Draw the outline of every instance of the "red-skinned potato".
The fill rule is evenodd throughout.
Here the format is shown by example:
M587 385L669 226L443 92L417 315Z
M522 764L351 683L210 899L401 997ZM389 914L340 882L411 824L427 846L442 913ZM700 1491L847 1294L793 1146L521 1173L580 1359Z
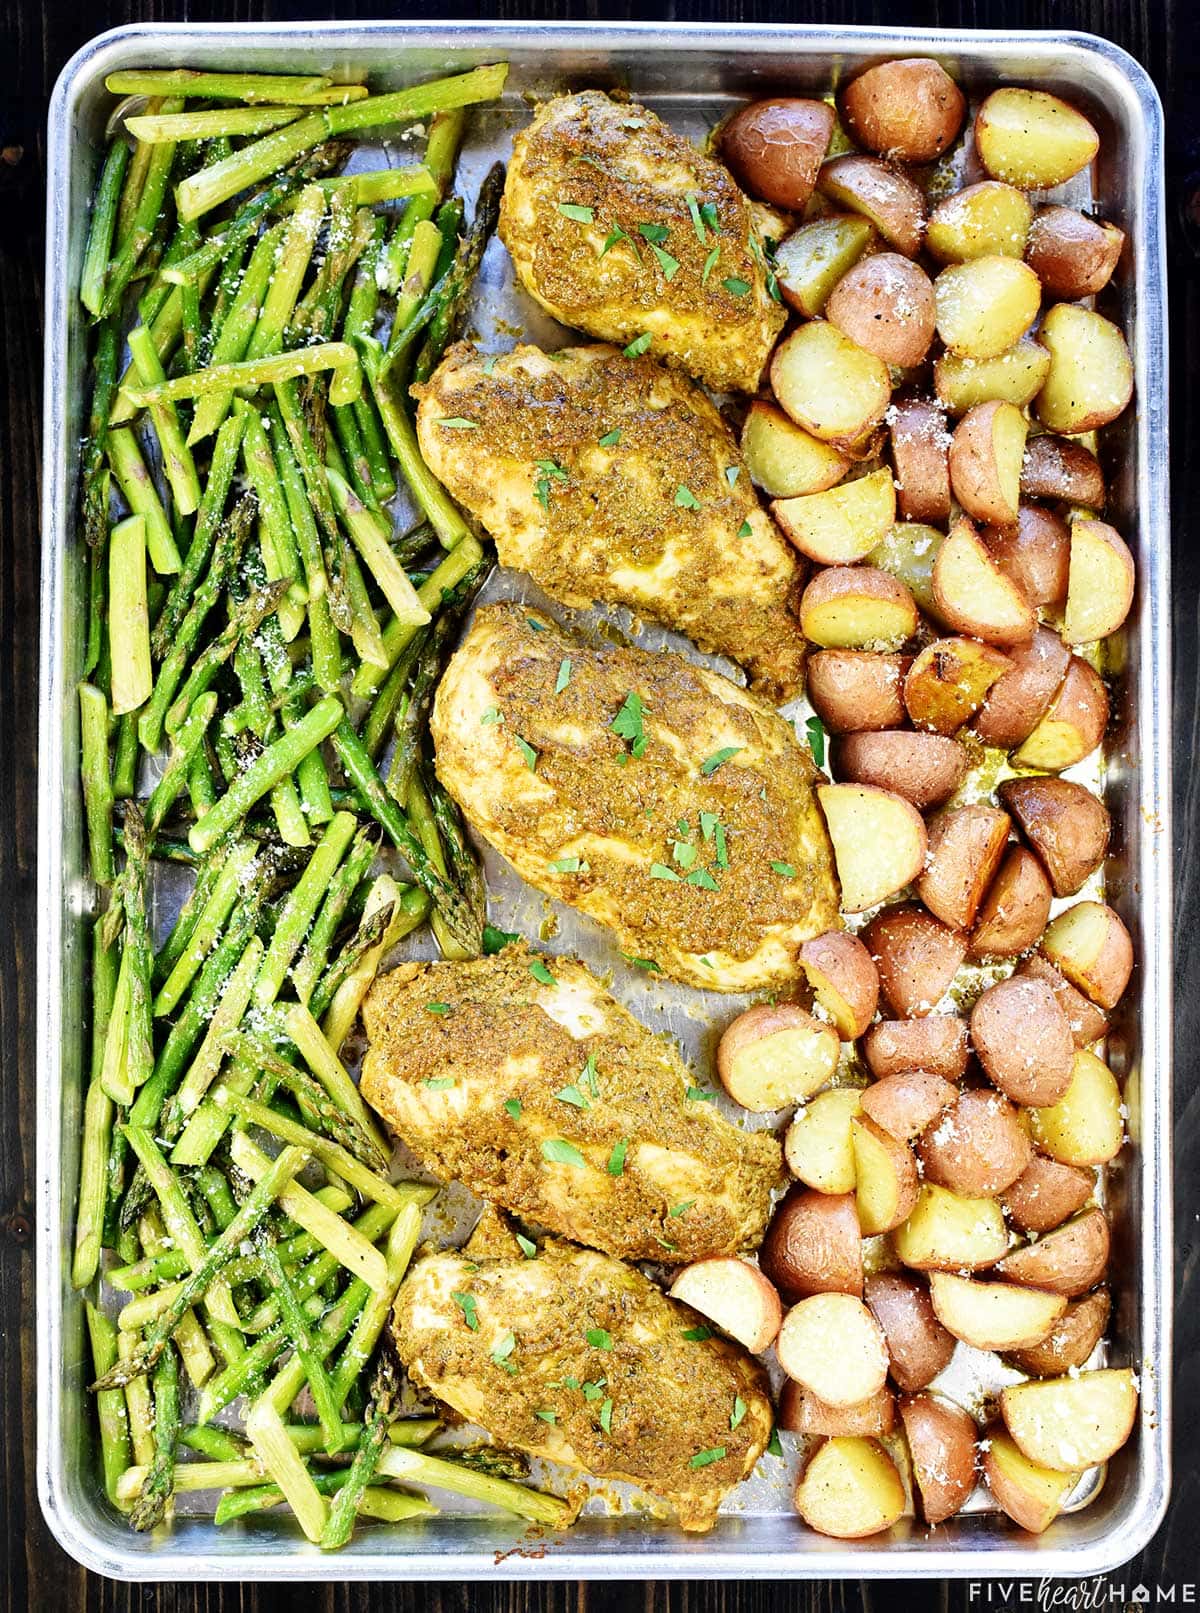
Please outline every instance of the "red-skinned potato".
M795 1004L759 1004L736 1017L725 1030L718 1045L717 1062L719 1078L731 1098L752 1112L768 1112L800 1101L826 1084L836 1068L840 1048L834 1029Z
M835 118L834 109L823 100L781 97L754 102L735 113L720 130L719 145L721 157L745 192L778 207L795 212L802 210L811 194L832 133Z
M980 802L941 811L928 826L928 849L924 871L916 883L917 892L927 908L952 929L971 929L980 905L1005 853L1011 822L1006 813Z
M1079 656L1072 656L1054 697L1044 716L1015 752L1013 762L1023 768L1057 772L1074 765L1100 746L1107 725L1110 707L1104 683L1091 666Z
M1040 1155L1035 1155L1023 1173L1003 1194L1003 1204L1010 1219L1019 1230L1040 1234L1052 1231L1087 1204L1095 1188L1094 1172L1063 1164Z
M1009 658L995 647L975 639L953 637L937 640L925 647L913 661L905 679L904 699L909 717L918 728L950 736L956 733L981 706L988 690L1011 666Z
M1022 503L1013 524L986 527L981 535L986 547L998 566L1034 606L1059 606L1065 602L1067 595L1071 542L1070 531L1065 519L1040 506Z
M868 219L852 212L822 217L802 225L783 239L775 254L774 271L784 301L807 319L822 315L828 297L839 280L858 260L876 239L876 232Z
M806 662L806 692L814 710L830 733L890 729L906 720L901 686L911 660L907 656L852 650L822 650L811 655Z
M785 1373L832 1407L854 1406L878 1393L885 1385L889 1360L883 1332L862 1300L844 1293L824 1292L802 1300L786 1313L776 1344L777 1357Z
M960 1511L975 1487L976 1426L970 1415L960 1407L929 1393L902 1398L899 1409L910 1456L915 1484L925 1522L933 1527Z
M1075 1297L1093 1288L1104 1276L1110 1252L1110 1233L1104 1211L1094 1206L1005 1257L997 1265L996 1272L1013 1282L1062 1296Z
M813 320L794 329L776 347L770 366L770 380L776 399L792 420L816 437L843 449L853 444L882 419L891 399L891 382L887 367L881 359L861 348L827 320Z
M861 1116L852 1122L852 1135L856 1172L856 1200L862 1232L867 1236L886 1233L905 1220L915 1204L919 1185L916 1161L909 1146L877 1126L868 1118Z
M968 945L968 952L973 959L1017 955L1033 947L1041 937L1049 916L1052 900L1050 882L1038 858L1024 847L1014 846L1009 849L980 906Z
M883 1330L889 1353L891 1378L902 1391L913 1392L925 1388L950 1362L956 1341L936 1319L925 1287L910 1275L887 1271L870 1274L866 1281L865 1292L866 1302Z
M1109 1292L1102 1288L1070 1302L1063 1317L1039 1345L1011 1352L1013 1364L1033 1377L1055 1377L1086 1366L1106 1329L1111 1307Z
M1035 611L1027 598L998 566L968 519L957 520L935 558L931 577L937 614L956 632L979 638L1004 648L1029 642L1037 626Z
M1057 915L1048 927L1042 941L1041 951L1067 978L1101 1008L1109 1010L1116 1006L1128 983L1133 963L1133 949L1129 933L1118 915L1106 904L1085 900Z
M669 1293L707 1318L721 1331L739 1342L754 1355L767 1349L777 1335L782 1319L782 1309L778 1291L758 1268L734 1256L719 1256L694 1262L676 1273Z
M966 104L960 89L938 63L927 58L905 58L882 63L859 74L846 86L841 95L842 113L848 129L855 140L867 150L902 161L917 163L932 162L950 146L962 125Z
M1027 420L1016 406L1002 400L991 400L967 410L955 428L949 451L949 471L953 493L968 515L985 522L1000 525L1017 521L1019 511L1020 475L1027 432Z
M984 743L1009 751L1027 740L1048 712L1067 674L1072 657L1058 635L1048 628L1038 626L1029 645L1011 647L1008 651L1011 667L989 690L983 705L972 724L974 731Z
M935 402L926 399L910 398L895 402L887 413L898 510L904 521L939 524L948 521L950 511L950 486L948 462L950 435L947 430L945 411Z
M1022 191L998 181L985 180L955 191L937 204L930 215L925 243L932 256L944 263L962 262L973 258L998 255L1023 258L1034 209Z
M918 1270L974 1270L992 1266L1007 1248L1008 1236L1000 1206L994 1199L960 1195L933 1182L924 1182L913 1213L892 1235L894 1250L903 1264Z
M802 1182L826 1195L853 1194L856 1179L851 1126L860 1109L860 1091L852 1087L831 1087L810 1100L793 1118L784 1136L784 1153L789 1170Z
M924 361L934 335L934 299L932 282L919 266L900 253L878 253L862 259L842 277L827 300L824 316L855 343L887 364L912 369Z
M947 926L918 904L906 904L885 910L872 919L861 936L876 965L880 987L890 1009L901 1018L918 1018L932 1013L948 989L966 952L962 935Z
M1115 226L1093 219L1073 208L1054 205L1039 208L1030 230L1025 259L1051 295L1074 301L1098 294L1111 278L1122 252L1126 235Z
M861 1095L860 1108L881 1130L902 1141L909 1142L932 1124L943 1110L956 1100L957 1089L941 1077L921 1069L896 1073L872 1084Z
M1022 964L1018 974L1044 980L1049 986L1066 1014L1077 1049L1090 1047L1107 1032L1107 1016L1082 993L1078 991L1050 961L1036 952Z
M1066 1300L1063 1296L1010 1282L999 1282L967 1278L948 1272L935 1272L930 1275L930 1298L939 1320L957 1338L975 1348L994 1352L1033 1346L1043 1341L1066 1311Z
M1015 1108L1000 1093L984 1088L964 1090L916 1142L926 1181L966 1197L988 1198L1003 1191L1020 1176L1031 1158L1032 1149Z
M997 792L1003 805L1011 813L1044 865L1056 897L1074 896L1103 862L1109 842L1111 819L1106 807L1093 792L1077 782L1051 776L1008 779L1000 785Z
M1119 417L1132 396L1134 381L1133 365L1124 336L1118 326L1093 311L1074 303L1057 303L1045 314L1039 332L1039 341L1051 354L1050 370L1035 402L1036 417L1052 432L1074 435L1097 429Z
M828 1012L841 1039L845 1041L855 1040L864 1033L876 1013L879 991L879 977L871 954L858 938L845 931L830 931L803 943L799 953L799 961L820 1004Z
M1128 1439L1136 1418L1138 1393L1132 1370L1125 1368L1099 1370L1058 1378L1027 1382L1003 1388L1000 1399L1001 1414L1010 1435L1028 1460L1055 1471L1070 1472L1107 1461Z
M1042 289L1035 273L1017 258L996 254L949 265L939 273L934 283L937 331L948 349L961 358L980 360L995 358L1014 346L1038 316Z
M817 572L804 590L800 605L800 624L805 637L823 648L853 648L894 651L916 632L919 620L916 604L904 585L890 574L867 565L831 566Z
M1047 92L1012 86L1001 88L989 94L979 107L974 124L975 148L984 167L992 176L1024 189L1043 190L1064 183L1092 162L1100 142L1094 126L1072 106Z
M1080 1478L1081 1474L1055 1472L1028 1461L1000 1423L989 1428L982 1444L984 1477L993 1497L1003 1512L1022 1529L1035 1534L1041 1534L1055 1519Z
M1058 1102L1070 1084L1076 1054L1067 1017L1047 984L1032 978L1013 976L986 989L977 1000L970 1015L970 1039L984 1070L1000 1091L1022 1106L1043 1106Z
M841 892L841 905L844 912L862 912L907 886L925 863L926 833L924 822L912 804L896 793L866 785L840 783L817 786L817 793L832 844Z
M1108 524L1099 520L1076 519L1071 523L1068 590L1063 620L1063 638L1067 644L1076 645L1095 642L1118 630L1128 615L1134 597L1135 571L1133 557L1120 535Z
M741 444L742 457L753 482L771 498L788 498L826 491L840 482L850 467L850 457L796 425L778 406L758 398L751 405L742 429Z
M777 1415L777 1426L785 1431L815 1437L876 1437L891 1434L895 1421L895 1396L886 1385L873 1396L857 1405L846 1407L829 1406L794 1380L786 1379L780 1392Z
M894 524L896 509L894 486L890 472L882 467L827 490L774 501L771 507L777 524L799 552L820 565L849 565L866 558Z
M1073 505L1098 510L1103 509L1106 499L1104 476L1095 455L1083 444L1047 432L1027 439L1021 481L1021 493L1024 498L1061 500Z
M940 1076L947 1081L957 1081L966 1071L968 1059L967 1029L963 1020L951 1015L933 1014L925 1018L902 1020L882 1020L870 1027L863 1041L863 1053L869 1068L877 1080L902 1072L920 1069Z
M887 788L904 797L918 810L938 805L954 793L966 775L968 763L966 750L954 739L939 735L899 730L845 734L833 747L834 772L839 780Z
M922 191L908 176L878 158L849 153L826 162L818 174L817 189L828 199L867 218L886 241L907 257L916 257L922 246L926 221L926 204Z
M861 1295L863 1286L861 1230L853 1194L833 1195L793 1186L776 1208L759 1252L759 1263L764 1274L789 1301L827 1292Z
M823 1442L808 1462L794 1492L794 1506L811 1529L834 1538L855 1539L877 1534L891 1527L903 1514L905 1502L904 1485L891 1458L876 1440L860 1438L833 1438Z
M1104 1164L1116 1156L1124 1143L1124 1120L1119 1086L1106 1064L1088 1050L1082 1049L1076 1052L1071 1082L1065 1094L1056 1104L1028 1110L1029 1133L1039 1150L1062 1163L1082 1167Z

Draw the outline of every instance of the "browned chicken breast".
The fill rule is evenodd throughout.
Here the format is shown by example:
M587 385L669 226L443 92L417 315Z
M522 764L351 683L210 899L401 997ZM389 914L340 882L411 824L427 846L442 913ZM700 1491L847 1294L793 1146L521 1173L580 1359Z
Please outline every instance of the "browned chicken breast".
M643 106L617 102L598 90L554 98L540 108L531 125L516 136L498 226L523 286L559 321L623 346L649 337L649 351L719 391L755 392L786 313L770 293L765 258L748 202L726 169L708 158Z
M473 1238L465 1251L432 1254L417 1261L399 1291L392 1321L397 1352L414 1382L488 1432L496 1442L611 1480L627 1480L672 1503L684 1530L711 1529L724 1495L751 1472L771 1435L772 1411L764 1372L741 1348L702 1329L696 1314L666 1296L637 1269L605 1255L547 1238L530 1259L512 1241L510 1253L490 1252L499 1241L492 1236L484 1246Z
M532 884L612 928L622 951L693 987L743 992L791 982L798 972L797 953L803 941L840 923L830 844L812 789L815 768L789 723L751 693L679 656L605 644L593 646L519 604L481 609L442 677L431 720L438 775L474 827Z
M780 1144L766 1132L745 1132L722 1117L691 1079L672 1043L651 1034L609 994L582 963L567 957L540 959L523 947L509 946L500 955L462 963L405 963L376 982L363 1011L369 1040L361 1091L429 1170L556 1232L623 1258L679 1262L756 1247L762 1237L781 1170Z
M547 592L570 606L620 603L689 635L703 650L727 655L744 666L757 689L778 703L796 694L801 682L805 644L796 619L804 566L757 499L733 435L706 395L685 378L646 359L631 359L607 344L570 348L551 355L528 345L488 361L465 343L453 349L419 395L418 432L425 461L458 501L494 536L501 563L530 573Z

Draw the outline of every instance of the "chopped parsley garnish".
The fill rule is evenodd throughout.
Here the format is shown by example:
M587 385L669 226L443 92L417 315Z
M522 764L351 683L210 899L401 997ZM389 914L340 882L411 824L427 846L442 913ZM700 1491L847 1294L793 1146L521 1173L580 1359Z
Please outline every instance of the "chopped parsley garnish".
M489 956L496 955L508 945L520 939L518 932L507 932L490 924L485 924L483 934L483 954Z
M686 485L680 484L677 489L674 500L676 507L694 509L700 508L700 502Z
M578 1149L564 1139L558 1138L550 1138L543 1141L541 1145L542 1156L548 1162L567 1165L577 1168L585 1168L586 1162Z
M491 1353L490 1358L492 1364L499 1366L511 1373L515 1374L517 1370L516 1364L510 1359L517 1343L514 1334L510 1329L498 1340Z
M460 429L465 430L478 429L479 423L462 417L442 417L438 422L444 429Z
M590 1107L589 1101L576 1084L569 1084L555 1094L556 1100L580 1109L586 1109Z
M553 1410L536 1410L534 1415L541 1420L552 1425L556 1424L557 1418L557 1413Z
M805 728L811 754L817 767L823 767L825 762L826 742L826 733L821 719L815 715L806 720Z
M772 860L770 867L779 875L786 878L794 878L796 874L795 867L786 861L776 860Z
M660 246L652 245L652 250L663 272L664 277L669 284L679 270L680 265L678 260Z
M706 286L710 275L719 260L720 248L719 244L711 249L705 260L702 273L702 286Z
M595 1055L589 1055L579 1079L581 1085L586 1086L593 1097L599 1096Z
M696 1201L692 1199L680 1203L670 1208L668 1212L669 1217L674 1218L679 1217L687 1213L688 1210L693 1207Z
M733 1406L730 1416L729 1423L731 1431L736 1429L745 1417L747 1408L740 1396L735 1396Z
M586 860L576 856L567 856L551 861L548 865L550 871L557 873L585 873L590 871L590 865Z
M719 749L704 760L701 765L702 776L709 777L720 767L741 751L745 747L737 746L730 746Z
M668 866L661 863L656 862L651 864L649 871L650 877L658 880L680 882L681 876Z
M686 875L685 882L692 886L715 891L720 888L717 882L709 871L703 868L696 868Z
M522 1111L522 1105L520 1099L513 1099L505 1100L503 1106L505 1110L513 1120L517 1120L520 1116Z
M606 1398L601 1406L600 1415L600 1426L605 1434L611 1433L611 1420L613 1403L611 1398Z
M603 1377L592 1382L584 1382L581 1387L585 1400L592 1402L601 1399L607 1382L606 1378Z
M626 357L635 358L643 355L650 349L652 338L651 333L643 333L630 342L623 351Z
M645 753L649 741L644 732L643 717L645 709L640 697L631 690L627 695L620 709L609 726L618 737L630 741L630 753L636 758L641 758Z
M559 694L568 686L572 673L572 662L570 658L563 658L560 663L555 684L554 693Z
M659 243L668 238L670 232L668 226L658 224L644 223L637 226L638 232L643 238L652 243Z
M750 537L753 531L752 525L748 519L745 519L738 530L737 536L742 539Z
M694 232L698 241L703 245L706 240L706 231L697 202L697 198L693 192L687 192L685 199L691 218Z
M727 466L724 473L728 484L732 489L736 484L740 474L741 466Z
M539 756L537 750L519 735L514 735L515 741L524 759L526 765L531 772L535 772Z
M459 1291L452 1291L451 1298L461 1311L467 1326L473 1331L478 1330L477 1302L473 1295Z
M673 860L685 870L691 868L695 861L697 853L696 848L688 842L677 841L673 844L672 851Z
M694 1086L688 1086L685 1096L689 1101L712 1102L717 1098L715 1092Z
M432 1090L446 1090L454 1087L456 1083L453 1077L429 1077L424 1079L423 1085Z
M604 1351L612 1350L612 1339L610 1334L606 1329L594 1328L586 1330L585 1337L589 1347Z
M441 1015L448 1014L451 1010L451 1005L446 1002L435 1001L433 1002L427 1002L425 1006L427 1012Z
M607 1171L610 1176L616 1177L623 1174L628 1147L628 1139L620 1139L613 1147L607 1163Z
M745 296L751 289L750 283L738 277L730 277L723 279L722 284L731 295L738 297Z
M594 221L594 210L591 206L561 202L556 204L558 212L572 221L583 223L590 223Z
M769 1454L780 1459L784 1459L784 1452L779 1438L778 1427L773 1427L766 1449Z
M556 985L556 979L544 962L539 959L534 959L529 965L529 971L535 980L544 985Z
M598 446L609 447L616 446L619 442L622 434L620 428L616 428L598 439Z
M527 1259L536 1259L538 1253L536 1244L531 1240L519 1233L515 1234L517 1243L523 1255Z
M491 706L484 711L479 720L481 725L491 725L503 722L503 716L497 707Z
M683 1331L682 1337L686 1342L703 1342L713 1337L713 1330L704 1324Z
M726 1448L722 1446L701 1451L692 1456L689 1464L691 1468L696 1469L704 1467L724 1458L726 1454Z
M720 234L719 216L716 204L710 201L701 205L700 209L701 217L710 230L715 234Z
M648 973L660 974L661 970L655 960L642 957L637 957L622 953L622 957L633 967Z

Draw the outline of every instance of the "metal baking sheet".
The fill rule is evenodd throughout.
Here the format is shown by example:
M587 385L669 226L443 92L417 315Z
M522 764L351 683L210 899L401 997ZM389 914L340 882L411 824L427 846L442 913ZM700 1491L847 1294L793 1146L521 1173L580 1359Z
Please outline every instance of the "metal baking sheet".
M1145 71L1119 49L1092 36L805 28L449 24L306 25L302 33L253 25L119 29L90 43L63 69L50 115L40 789L38 1312L39 1375L38 1478L43 1511L64 1548L97 1571L126 1578L583 1578L1094 1575L1127 1560L1152 1536L1167 1503L1170 1253L1170 709L1161 106ZM531 1535L503 1516L449 1512L405 1526L361 1528L345 1552L322 1557L279 1515L221 1530L192 1514L152 1537L136 1536L105 1506L98 1481L80 1303L68 1284L82 1098L89 887L75 774L78 739L74 690L82 645L83 603L75 515L76 452L85 400L85 342L75 288L106 105L103 76L121 67L172 65L369 75L383 89L503 57L514 65L503 105L474 113L462 162L466 194L528 116L528 98L584 85L627 89L697 141L743 96L773 92L823 93L851 70L889 56L934 54L972 91L1005 81L1043 85L1085 105L1103 135L1094 198L1132 237L1115 313L1129 333L1138 382L1134 408L1108 433L1114 517L1138 558L1139 599L1121 644L1112 742L1089 782L1102 781L1117 830L1105 888L1133 931L1139 967L1109 1044L1109 1060L1124 1082L1130 1142L1110 1176L1115 1310L1109 1359L1137 1367L1143 1392L1139 1430L1106 1471L1084 1479L1072 1510L1039 1539L1018 1533L979 1496L974 1508L931 1533L908 1518L886 1536L852 1544L808 1532L789 1506L794 1441L785 1465L767 1456L751 1480L734 1492L710 1536L686 1536L627 1494L605 1486L566 1535ZM545 937L547 950L577 950L613 978L614 989L650 1027L675 1037L701 1069L710 1062L714 1032L741 1000L685 991L629 970L601 928L531 891L490 851L486 864L495 923ZM551 346L564 335L513 288L507 254L494 241L483 263L472 335L500 349L519 336ZM994 1365L961 1345L943 1386L966 1402L1003 1382ZM538 598L529 581L498 571L483 596ZM625 618L624 625L647 647L691 648ZM456 1192L457 1228L470 1224L470 1196Z

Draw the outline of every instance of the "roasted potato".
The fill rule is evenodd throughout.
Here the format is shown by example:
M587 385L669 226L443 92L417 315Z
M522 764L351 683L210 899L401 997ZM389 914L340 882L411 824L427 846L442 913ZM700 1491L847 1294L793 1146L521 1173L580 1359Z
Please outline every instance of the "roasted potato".
M1111 819L1107 809L1095 794L1080 783L1051 776L1028 776L1004 781L997 789L998 798L1015 819L1045 867L1055 897L1074 896L1104 861L1110 837Z
M935 326L934 287L922 268L899 253L880 253L860 259L837 284L826 302L825 317L860 347L874 354L887 364L907 369L923 363L933 339Z
M1031 1159L1032 1149L1015 1107L1000 1093L982 1087L961 1092L956 1099L919 1138L916 1146L926 1181L965 1197L988 1198L1003 1191L1019 1177Z
M967 1026L963 1020L951 1015L933 1014L920 1019L898 1020L882 1020L870 1027L863 1041L863 1052L869 1069L877 1080L902 1072L921 1070L937 1075L948 1081L957 1081L965 1072L968 1060Z
M1069 1303L1065 1314L1040 1344L1012 1352L1013 1365L1034 1377L1056 1377L1085 1366L1092 1356L1107 1326L1111 1305L1108 1290L1101 1288Z
M1005 1352L1042 1343L1066 1311L1067 1301L1060 1295L1008 1282L984 1281L936 1271L930 1274L930 1297L937 1318L953 1336L977 1349Z
M771 508L779 527L803 555L821 565L844 566L867 557L894 523L896 511L895 489L889 470L881 468L827 490L774 501Z
M817 188L828 200L866 217L884 239L907 257L916 257L922 246L926 221L926 204L922 191L908 176L878 158L853 153L827 160L818 174Z
M820 1005L828 1012L841 1039L850 1042L861 1036L874 1017L879 996L879 977L870 952L858 938L846 931L829 931L802 944L798 955L800 963Z
M1038 858L1023 847L1015 846L1008 850L993 881L980 905L968 945L969 955L974 959L1017 955L1036 945L1046 926L1052 902L1052 892L1049 880Z
M832 1195L793 1186L776 1208L759 1252L760 1269L789 1302L822 1293L863 1294L862 1241L854 1194Z
M827 299L837 283L862 256L876 238L875 229L867 218L851 213L826 216L804 224L783 239L776 252L773 267L781 293L786 303L807 318L816 318L823 313Z
M963 1196L928 1181L922 1185L916 1206L906 1221L892 1233L895 1252L904 1265L923 1270L972 1270L992 1266L1006 1251L1008 1240L1002 1212L995 1199Z
M990 1079L1002 1093L1023 1106L1056 1104L1070 1085L1076 1052L1066 1015L1047 984L1031 977L1013 976L987 988L977 1000L970 1015L970 1034L974 1050Z
M1117 326L1097 313L1073 303L1057 303L1044 314L1038 340L1051 352L1049 373L1034 403L1038 419L1051 431L1075 436L1110 423L1122 413L1133 393L1133 368L1125 338Z
M1132 943L1127 929L1117 914L1104 903L1085 900L1058 914L1048 927L1043 938L1041 951L1067 978L1102 1009L1109 1010L1116 1006L1128 983L1133 963Z
M800 1180L820 1193L830 1195L853 1194L856 1178L851 1126L860 1109L862 1093L853 1087L832 1087L813 1098L791 1121L784 1136L784 1153L789 1170Z
M810 1459L795 1489L794 1502L797 1512L810 1527L821 1534L848 1540L865 1537L887 1530L904 1514L905 1490L896 1467L881 1445L871 1438L831 1438L821 1445Z
M944 410L937 403L923 399L911 398L894 402L885 417L889 428L898 512L905 521L939 523L948 520L950 509L950 485L948 463L949 437Z
M968 764L965 750L956 740L937 735L897 730L847 734L834 745L834 769L838 779L895 790L919 810L940 804L955 792L965 776Z
M1075 1055L1071 1081L1064 1095L1053 1105L1030 1109L1029 1128L1033 1141L1042 1152L1065 1164L1084 1167L1106 1163L1119 1152L1124 1140L1124 1121L1120 1092L1112 1073L1103 1061L1086 1049L1078 1049Z
M878 1393L886 1383L889 1359L883 1332L862 1300L845 1293L824 1292L803 1299L786 1313L776 1344L776 1353L783 1371L832 1407L854 1406Z
M1066 1013L1076 1048L1091 1047L1107 1030L1107 1016L1068 981L1065 976L1046 958L1036 953L1023 962L1018 973L1042 979L1048 984Z
M934 1526L960 1511L975 1487L976 1426L970 1415L957 1405L928 1392L901 1399L900 1412L922 1514L926 1523Z
M782 97L757 101L739 110L722 126L718 140L720 156L744 191L774 206L795 212L802 210L811 195L832 134L835 118L834 108L822 100Z
M898 794L869 785L838 783L817 786L817 793L832 843L842 899L843 912L862 912L907 886L924 866L926 851L926 824L911 803Z
M1073 208L1053 205L1039 208L1029 233L1026 260L1042 282L1043 288L1052 295L1073 301L1098 294L1109 281L1119 261L1125 240L1124 232L1112 225L1095 220Z
M926 1287L910 1275L891 1271L870 1274L865 1285L866 1301L884 1333L890 1360L890 1375L901 1391L912 1392L925 1388L948 1364L954 1352L955 1340L935 1318Z
M865 1236L882 1234L891 1230L906 1218L915 1204L919 1185L916 1161L908 1145L876 1125L868 1118L860 1116L852 1122L851 1131L856 1173L855 1195L861 1229Z
M1001 1392L1001 1413L1010 1435L1029 1461L1058 1472L1072 1472L1107 1461L1129 1438L1136 1416L1138 1394L1130 1369L1107 1369L1009 1386Z
M776 1424L783 1430L807 1436L828 1437L873 1437L889 1435L893 1430L895 1419L895 1396L886 1386L864 1402L851 1407L831 1407L794 1380L785 1379L780 1392Z
M933 565L932 584L938 615L956 631L1005 648L1026 643L1032 638L1038 621L1029 600L995 562L968 519L958 519L938 551Z
M1018 767L1057 772L1075 765L1100 745L1108 722L1109 700L1103 681L1088 663L1078 656L1072 656L1054 697L1045 714L1015 752L1013 760Z
M1032 337L1023 337L994 357L984 358L964 357L952 352L940 353L934 364L934 388L937 398L951 414L960 415L975 406L993 400L1002 400L1022 409L1038 395L1050 370L1051 358L1048 350Z
M908 657L897 654L878 654L864 651L831 649L819 651L809 657L806 664L806 693L815 711L829 732L834 734L896 727L906 719L901 687L910 662Z
M1107 1267L1110 1249L1110 1233L1104 1211L1093 1206L1031 1243L1008 1254L997 1265L996 1271L1013 1282L1062 1296L1075 1297L1087 1292L1101 1280Z
M1081 113L1057 97L1043 91L1006 86L987 95L976 115L974 130L976 152L989 175L1026 190L1046 190L1061 184L1088 166L1099 148L1099 137L1093 125Z
M925 57L890 60L868 69L849 81L841 95L841 109L848 131L861 146L877 154L912 163L930 163L951 145L962 126L966 105L962 92L938 63Z
M1133 557L1120 535L1108 524L1099 520L1075 519L1070 526L1070 556L1068 588L1063 623L1063 638L1068 645L1077 645L1095 642L1118 630L1128 615L1134 596L1135 572Z
M1036 1534L1044 1532L1059 1514L1065 1502L1082 1475L1078 1472L1055 1472L1030 1462L1000 1424L988 1429L986 1439L982 1442L984 1475L989 1489L1000 1508L1021 1528Z
M982 899L1003 858L1012 822L1005 812L978 802L960 807L945 809L931 820L928 831L928 851L924 869L916 883L917 893L931 913L953 929L971 929Z
M1043 432L1027 440L1021 480L1022 497L1033 499L1058 499L1079 507L1100 510L1105 506L1106 492L1103 473L1094 454L1082 443Z
M1071 541L1067 522L1051 511L1033 504L1020 504L1015 522L986 527L981 535L992 558L1034 607L1062 605L1067 598Z
M936 640L924 648L913 661L905 679L904 700L908 715L916 727L949 736L958 732L982 704L988 690L1011 666L1009 658L994 647L975 639L953 637Z
M975 732L986 744L1010 751L1027 740L1048 712L1067 674L1072 657L1058 635L1048 628L1038 626L1029 644L1009 647L1010 669L990 689L972 725Z
M924 613L937 619L932 592L932 570L937 551L944 540L944 534L936 528L913 521L905 521L894 526L869 558L873 566L888 573L903 584Z
M712 1322L719 1330L740 1343L753 1354L759 1354L772 1344L781 1325L782 1308L778 1291L758 1268L734 1256L721 1256L699 1260L676 1272L669 1291L672 1297L686 1304Z
M718 1044L717 1067L720 1079L730 1098L753 1112L768 1112L803 1100L826 1084L836 1069L839 1053L839 1038L832 1026L817 1019L797 1004L758 1004L738 1016L725 1029Z
M753 483L773 498L788 498L822 492L835 486L850 468L850 459L830 444L821 440L797 425L776 405L757 399L750 406L742 430L740 450Z
M1022 191L999 181L987 180L970 185L947 196L936 205L930 215L926 235L926 245L932 256L944 263L964 262L975 258L999 255L1024 258L1034 208Z
M1027 430L1026 419L1016 405L995 399L969 409L954 430L949 452L949 469L953 494L967 514L979 520L1002 525L1018 520L1020 476Z
M1041 301L1041 287L1036 275L1021 259L997 254L949 265L939 273L934 283L937 332L948 349L961 357L978 360L994 359L1013 346L1037 318Z
M862 931L862 939L876 967L879 984L887 1005L901 1018L923 1017L933 1012L951 984L966 952L963 937L917 904L906 904L884 910Z
M861 1093L860 1109L882 1130L900 1141L909 1142L926 1129L957 1097L957 1089L941 1077L921 1069L897 1073L875 1082Z
M1023 1173L1002 1195L1002 1201L1010 1219L1020 1230L1041 1234L1051 1231L1084 1206L1091 1198L1095 1185L1094 1173L1035 1154Z

